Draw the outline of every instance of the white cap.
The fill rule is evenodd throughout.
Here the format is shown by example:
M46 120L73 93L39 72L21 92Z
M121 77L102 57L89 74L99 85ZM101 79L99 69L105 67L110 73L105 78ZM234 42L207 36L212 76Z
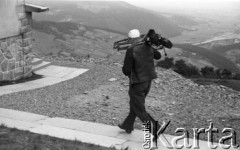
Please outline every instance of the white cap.
M128 36L130 38L136 38L140 37L140 31L137 29L133 29L129 31Z

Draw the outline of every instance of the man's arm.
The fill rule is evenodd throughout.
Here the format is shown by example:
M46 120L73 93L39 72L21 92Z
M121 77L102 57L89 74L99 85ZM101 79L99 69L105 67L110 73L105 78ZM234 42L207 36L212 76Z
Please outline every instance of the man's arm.
M161 53L159 51L155 50L154 51L154 59L158 60L161 59Z
M123 74L129 77L130 77L133 64L134 59L133 58L133 48L129 48L126 52L124 60L124 63L122 69Z

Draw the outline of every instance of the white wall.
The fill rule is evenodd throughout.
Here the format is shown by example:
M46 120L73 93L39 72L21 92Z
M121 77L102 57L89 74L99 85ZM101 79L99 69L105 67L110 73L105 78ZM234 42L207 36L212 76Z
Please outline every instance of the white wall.
M0 39L3 38L14 36L19 34L20 23L18 17L18 13L16 8L18 4L18 1L16 0L0 0Z

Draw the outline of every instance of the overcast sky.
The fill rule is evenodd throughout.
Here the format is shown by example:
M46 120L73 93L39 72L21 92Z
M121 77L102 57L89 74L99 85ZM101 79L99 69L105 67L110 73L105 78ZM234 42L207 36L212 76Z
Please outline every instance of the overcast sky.
M137 6L143 7L149 9L155 9L155 10L162 7L173 8L178 8L185 9L183 8L199 9L204 8L211 9L219 9L224 8L230 4L231 2L235 2L240 0L122 0ZM39 3L39 1L45 1L43 0L24 0L27 2ZM121 1L119 0L107 0L110 1ZM82 1L80 0L71 0L74 1ZM57 1L64 1L62 0L54 0ZM98 0L94 0L92 1L96 1ZM104 0L99 0L102 1Z
M205 9L203 8L212 9L219 9L227 7L233 2L240 1L238 0L123 0L125 1L135 5L147 8L155 8L155 9L159 7L177 8L198 9Z

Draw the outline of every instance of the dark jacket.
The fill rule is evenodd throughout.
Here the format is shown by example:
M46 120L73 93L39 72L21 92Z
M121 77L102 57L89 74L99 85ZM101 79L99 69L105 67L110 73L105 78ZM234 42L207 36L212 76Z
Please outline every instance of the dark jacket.
M156 73L154 63L154 59L160 59L161 57L161 53L156 50L152 48L146 44L141 44L143 45L137 45L128 49L125 56L124 63L122 70L124 74L130 78L130 83L139 83L144 82L157 78L157 74Z

